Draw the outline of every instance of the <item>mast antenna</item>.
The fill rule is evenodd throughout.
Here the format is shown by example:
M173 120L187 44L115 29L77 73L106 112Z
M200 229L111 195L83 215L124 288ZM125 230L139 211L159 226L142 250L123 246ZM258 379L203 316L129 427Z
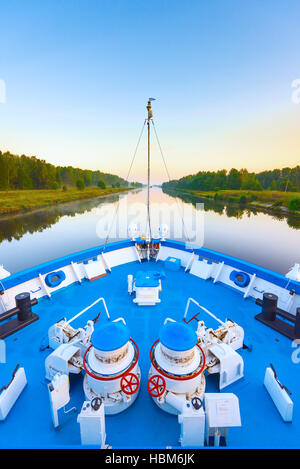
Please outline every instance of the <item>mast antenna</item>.
M149 238L149 242L151 239L151 231L150 210L150 126L151 120L153 116L151 104L151 102L155 100L155 98L150 98L149 97L148 102L146 107L148 112L147 122L148 134L148 150L147 181L147 236L145 236Z

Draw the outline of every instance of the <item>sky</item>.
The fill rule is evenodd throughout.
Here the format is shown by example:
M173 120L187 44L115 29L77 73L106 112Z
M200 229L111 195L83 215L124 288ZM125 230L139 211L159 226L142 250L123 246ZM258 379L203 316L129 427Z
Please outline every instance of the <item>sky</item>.
M148 96L157 99L153 103L154 121L172 179L203 170L242 168L255 171L300 165L300 0L42 0L0 0L0 150L19 154L34 155L56 165L66 165L114 173L126 178L130 163L145 116ZM146 181L146 134L144 133L129 180ZM168 179L154 138L152 144L152 181L158 183Z

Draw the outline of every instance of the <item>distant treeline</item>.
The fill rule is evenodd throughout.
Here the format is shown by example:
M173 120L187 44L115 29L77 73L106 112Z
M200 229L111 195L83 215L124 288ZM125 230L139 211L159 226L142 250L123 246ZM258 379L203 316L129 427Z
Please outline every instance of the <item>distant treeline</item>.
M57 189L60 187L76 186L80 188L91 186L99 186L103 188L107 186L114 187L140 187L143 185L137 182L130 183L119 176L98 171L84 170L70 166L55 166L34 156L16 155L6 152L0 152L0 190L27 189Z
M169 182L163 183L163 188L180 190L181 189L206 191L231 190L268 190L291 191L300 191L300 165L293 168L288 168L278 169L256 173L249 172L245 169L238 170L233 168L229 171L224 170L220 170L216 172L206 171L201 171L194 175L190 175L177 180L173 180Z

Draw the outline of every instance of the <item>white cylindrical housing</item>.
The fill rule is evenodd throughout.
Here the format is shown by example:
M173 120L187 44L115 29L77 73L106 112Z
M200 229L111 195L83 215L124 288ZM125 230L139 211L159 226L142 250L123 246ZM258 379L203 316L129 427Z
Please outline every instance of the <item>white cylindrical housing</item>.
M186 354L185 358L192 355L192 359L186 364L169 361L161 350L166 349L161 343L158 343L154 351L154 361L163 372L164 373L160 373L152 364L151 371L152 374L162 374L163 377L166 382L166 390L176 393L194 393L196 388L201 386L202 373L193 378L193 374L196 375L202 365L203 358L198 347L195 347L185 352L179 352L182 355ZM191 378L185 380L181 380L176 378L189 377ZM178 357L178 352L177 350L174 355ZM172 352L169 348L168 351Z
M175 372L182 371L186 374L195 370L199 364L201 358L200 358L198 353L196 347L186 350L173 350L167 347L161 343L159 343L155 350L156 358L163 364L163 368L171 372L169 373Z
M98 396L102 398L105 409L105 413L117 413L123 410L133 403L137 395L140 378L140 370L138 365L137 356L138 352L129 337L129 332L127 327L122 321L116 322L109 322L95 330L91 339L92 345L85 357L85 363L86 375L84 379L84 391L88 399ZM136 391L131 394L125 393L122 388L122 378L128 372L135 374L137 378L137 385L132 388Z
M112 378L117 377L129 368L133 361L135 354L135 350L131 342L127 342L124 346L116 350L110 352L106 351L104 352L94 348L91 348L87 357L87 364L90 370L95 377L94 378L87 374L87 382L91 389L97 394L104 396L108 394L121 391L121 386L120 384L121 378L106 380L96 379L99 378ZM106 361L99 360L100 356L105 357Z
M197 333L185 323L170 321L161 328L159 341L153 349L152 358L152 364L149 374L149 378L154 375L160 375L167 385L164 394L158 397L154 397L155 402L164 410L170 413L178 414L178 405L172 407L171 403L166 402L166 397L168 393L173 393L180 400L184 403L186 399L191 399L194 397L202 397L205 390L204 364L205 358L201 350L197 345Z

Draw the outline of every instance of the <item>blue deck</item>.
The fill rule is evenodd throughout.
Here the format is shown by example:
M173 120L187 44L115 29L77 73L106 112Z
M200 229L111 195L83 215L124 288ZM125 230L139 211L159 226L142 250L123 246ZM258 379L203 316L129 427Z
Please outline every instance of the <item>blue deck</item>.
M0 387L10 381L12 372L17 363L25 368L28 385L4 422L0 422L0 448L80 447L80 433L77 415L81 408L84 397L82 386L82 375L70 375L70 401L68 408L76 406L77 411L63 416L65 423L55 431L51 419L44 363L50 349L40 351L40 345L47 336L48 327L63 317L70 318L102 295L105 299L112 319L123 315L130 329L131 336L139 346L142 377L140 393L135 404L119 415L106 417L107 443L114 448L163 448L167 446L178 447L179 429L177 418L162 411L156 406L147 392L146 385L150 365L149 352L151 345L158 337L159 329L166 317L182 318L187 299L191 296L225 321L227 316L245 329L245 342L252 350L241 350L245 365L245 377L223 391L236 393L240 401L242 427L229 430L229 446L249 448L295 448L299 446L298 436L300 432L300 408L297 404L297 395L300 382L299 365L293 363L291 341L253 319L260 309L251 299L243 300L240 293L222 285L203 280L184 272L183 268L178 272L168 271L162 283L161 304L151 307L136 306L127 292L127 274L134 274L139 270L163 270L163 262L145 264L133 263L113 268L112 273L93 282L85 281L80 285L75 284L53 295L51 299L42 299L33 310L40 316L39 320L18 333L6 339L7 364L0 364ZM271 362L274 366L280 379L292 392L292 397L295 402L293 424L284 423L263 385L265 369ZM87 320L95 317L100 310L105 321L103 308L97 305L71 324L75 327L84 326ZM209 393L218 391L218 375L208 376L206 389ZM217 327L216 323L207 316L202 316L208 326ZM190 317L198 311L191 306Z

